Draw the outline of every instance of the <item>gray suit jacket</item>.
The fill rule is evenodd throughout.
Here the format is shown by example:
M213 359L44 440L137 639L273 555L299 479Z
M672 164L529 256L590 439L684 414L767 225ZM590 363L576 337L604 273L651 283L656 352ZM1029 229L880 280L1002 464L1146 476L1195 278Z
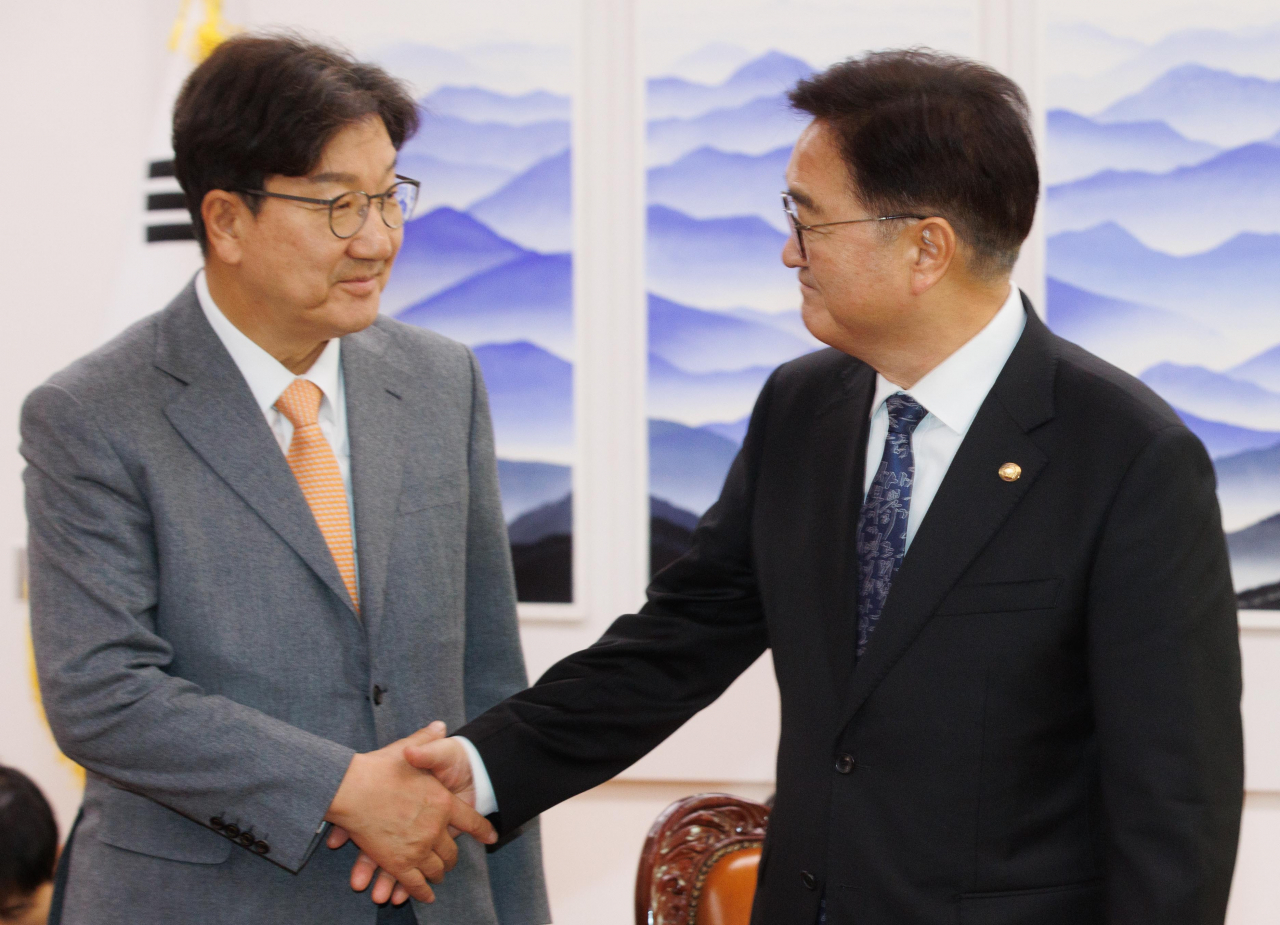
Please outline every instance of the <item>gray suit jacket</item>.
M89 772L63 910L65 923L374 923L376 907L347 884L355 848L329 851L317 830L354 752L376 749L440 718L454 729L527 684L515 617L514 584L500 505L488 402L476 360L463 345L384 318L343 342L362 611L358 617L314 518L245 381L204 317L190 285L169 306L55 376L28 397L21 417L30 532L31 612L42 693L50 724L62 749ZM460 858L432 905L414 904L419 923L533 925L549 921L536 828L490 854L467 836L459 838Z

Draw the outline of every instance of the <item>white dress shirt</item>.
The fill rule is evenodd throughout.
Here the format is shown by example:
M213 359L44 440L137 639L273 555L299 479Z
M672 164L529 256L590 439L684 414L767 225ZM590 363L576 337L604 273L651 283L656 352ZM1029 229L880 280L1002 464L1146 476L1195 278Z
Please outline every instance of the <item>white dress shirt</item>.
M909 389L902 389L878 374L868 440L864 497L870 486L882 457L888 429L887 397L900 391L910 396L929 412L921 421L911 438L916 472L908 518L907 542L909 546L979 409L1013 351L1025 327L1026 319L1018 288L1011 286L1010 294L999 311L981 331ZM492 784L478 751L465 737L455 737L466 749L477 793L476 810L485 816L498 809Z
M978 411L1014 349L1027 322L1019 290L1012 286L1010 295L992 320L966 343L909 389L903 389L877 374L866 453L864 498L870 487L881 462L888 430L887 397L897 393L909 395L928 412L914 431L911 442L915 468L907 525L906 544L910 545Z
M351 464L345 400L345 387L341 364L341 341L337 338L330 340L311 368L298 377L231 323L215 303L209 291L205 274L202 269L197 275L195 283L197 298L204 315L233 360L249 387L283 453L287 455L294 429L292 423L273 406L286 388L297 378L304 378L318 386L323 394L318 414L318 424L335 455L344 485L352 528L353 551L355 551L354 508L351 481ZM356 561L358 573L358 550Z

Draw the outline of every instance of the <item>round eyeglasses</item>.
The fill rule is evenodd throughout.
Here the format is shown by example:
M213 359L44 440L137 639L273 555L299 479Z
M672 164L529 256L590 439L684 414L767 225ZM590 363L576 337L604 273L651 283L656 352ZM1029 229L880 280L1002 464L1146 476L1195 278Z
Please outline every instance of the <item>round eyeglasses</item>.
M349 191L330 199L311 198L260 190L238 190L243 195L261 196L328 207L329 229L340 239L351 238L361 230L368 216L371 204L376 202L381 220L390 229L400 228L412 217L420 189L419 181L396 174L397 182L383 193L369 194L362 191Z
M807 260L807 252L804 240L804 232L829 226L873 222L880 222L903 219L922 220L928 216L912 214L898 214L812 224L804 224L798 219L797 204L793 196L787 192L782 192L781 196L784 211L790 221L792 230L796 237L798 246L802 259Z

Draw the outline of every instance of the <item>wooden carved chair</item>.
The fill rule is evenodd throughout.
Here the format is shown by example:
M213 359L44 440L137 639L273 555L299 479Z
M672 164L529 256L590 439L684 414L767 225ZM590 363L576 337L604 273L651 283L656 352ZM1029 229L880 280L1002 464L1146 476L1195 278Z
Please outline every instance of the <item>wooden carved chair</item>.
M725 794L710 793L692 796L672 804L661 814L650 829L641 854L636 887L636 925L748 925L756 883L756 875L770 810L766 806Z

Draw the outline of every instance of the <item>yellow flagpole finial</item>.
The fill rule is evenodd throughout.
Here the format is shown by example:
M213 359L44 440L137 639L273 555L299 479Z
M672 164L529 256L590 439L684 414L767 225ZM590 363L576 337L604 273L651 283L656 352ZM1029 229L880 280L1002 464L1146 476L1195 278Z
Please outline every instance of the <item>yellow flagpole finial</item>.
M204 0L205 18L196 31L193 56L197 62L202 62L227 38L237 30L226 22L222 16L222 0Z

